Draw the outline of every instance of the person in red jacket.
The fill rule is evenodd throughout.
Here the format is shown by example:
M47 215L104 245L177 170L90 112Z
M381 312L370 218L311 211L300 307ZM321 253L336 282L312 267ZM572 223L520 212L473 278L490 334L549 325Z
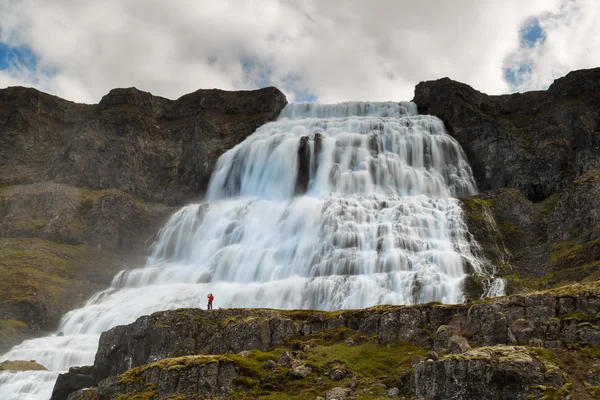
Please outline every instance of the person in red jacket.
M208 302L207 310L212 310L212 303L214 299L214 297L212 293L207 294Z

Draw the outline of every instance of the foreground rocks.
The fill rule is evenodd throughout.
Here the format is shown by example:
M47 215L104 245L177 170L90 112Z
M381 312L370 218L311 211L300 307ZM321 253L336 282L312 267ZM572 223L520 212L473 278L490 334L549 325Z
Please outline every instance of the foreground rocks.
M522 347L500 346L477 348L460 355L450 355L443 357L437 362L425 362L418 365L414 373L415 391L417 396L426 399L439 400L459 398L464 399L500 399L512 400L539 399L548 394L564 397L568 394L565 377L557 365L547 361L536 355L536 350Z
M576 285L530 295L518 295L466 305L381 306L363 310L335 312L228 309L207 312L196 308L162 312L140 318L133 324L116 327L102 334L95 362L81 382L92 380L100 399L127 393L139 393L142 388L153 387L153 396L199 393L220 397L243 395L250 397L293 389L309 398L319 396L327 399L331 390L338 388L349 396L392 393L428 399L478 398L488 389L494 399L541 398L549 393L577 393L578 399L593 398L596 367L593 362L600 354L600 282ZM589 378L569 369L572 362L562 361L566 355L573 357L581 368L589 370ZM82 372L71 371L59 378L60 382ZM65 391L63 386L60 397L55 389L53 400L63 399ZM215 390L213 382L230 382ZM70 391L82 388L74 379ZM217 374L223 364L223 376Z

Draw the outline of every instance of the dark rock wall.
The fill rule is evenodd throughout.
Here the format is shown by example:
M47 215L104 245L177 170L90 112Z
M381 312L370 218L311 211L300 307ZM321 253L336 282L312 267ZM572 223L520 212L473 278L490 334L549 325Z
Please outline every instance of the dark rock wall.
M582 284L530 295L518 295L466 305L379 306L367 309L336 312L235 309L208 311L197 309L185 309L161 312L142 317L132 324L116 327L102 334L94 366L87 370L78 387L76 378L81 374L81 369L75 369L59 378L55 391L64 396L68 385L74 391L88 385L91 378L98 385L118 386L120 380L111 379L131 369L150 364L158 360L197 355L242 354L250 350L268 352L286 346L299 349L305 342L315 346L315 338L330 338L332 344L345 339L339 333L358 334L372 338L378 345L387 346L398 341L448 354L436 364L430 360L417 366L415 378L417 394L428 399L453 398L463 393L461 398L470 399L484 394L486 389L493 390L492 398L525 398L530 388L537 385L548 384L549 375L540 369L543 363L529 355L528 350L511 346L533 346L540 348L565 350L577 346L590 349L600 347L600 283ZM471 350L466 338L472 345L483 346ZM554 379L559 371L555 368ZM57 395L52 399L64 398Z
M96 105L77 104L27 88L11 87L0 91L0 184L11 185L49 180L92 189L117 188L148 201L178 204L203 195L218 157L244 139L261 125L276 118L280 111L287 103L284 95L274 87L251 91L230 92L219 90L198 90L174 101L152 95L134 88L113 90Z
M498 268L497 275L508 277L510 291L525 291L585 280L600 279L600 214L598 190L600 182L600 68L572 72L554 82L548 90L497 96L488 96L466 85L446 78L435 81L422 82L417 85L414 99L421 113L432 114L442 119L450 135L456 138L466 152L473 169L481 194L477 199L463 199L463 205L470 231L483 246L484 253ZM488 215L496 220L497 230L489 224Z
M600 68L572 72L554 82L547 91L520 93L510 95L490 96L477 91L469 86L446 78L434 81L422 82L416 86L414 99L421 113L434 115L443 120L450 135L457 139L465 151L473 168L478 185L481 191L509 187L516 188L532 201L540 201L560 191L581 175L600 166Z

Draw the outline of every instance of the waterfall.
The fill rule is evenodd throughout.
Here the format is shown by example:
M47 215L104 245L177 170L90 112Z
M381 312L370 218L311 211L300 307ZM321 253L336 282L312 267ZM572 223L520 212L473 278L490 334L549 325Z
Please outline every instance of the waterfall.
M121 271L113 280L110 288L93 296L84 307L65 314L58 330L65 334L25 341L0 359L34 359L52 371L0 375L0 399L48 399L57 371L66 371L70 366L92 364L100 333L117 325L133 322L137 317L160 310L184 307L206 307L206 294L212 292L215 296L214 307L314 308L319 309L361 308L381 304L411 304L435 301L447 303L462 302L462 284L467 273L485 274L483 264L473 253L457 197L473 195L476 191L472 172L458 143L445 132L442 121L432 116L418 115L415 103L350 103L333 105L289 104L277 121L265 125L220 158L213 174L205 204L190 204L173 215L160 232L144 268Z

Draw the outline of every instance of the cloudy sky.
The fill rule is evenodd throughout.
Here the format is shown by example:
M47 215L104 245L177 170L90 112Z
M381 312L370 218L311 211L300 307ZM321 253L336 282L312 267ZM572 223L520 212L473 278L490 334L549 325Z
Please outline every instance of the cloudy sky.
M285 92L289 100L331 102L351 100L411 100L416 82L447 77L467 83L484 92L496 94L545 88L555 79L571 70L600 66L600 0L246 0L0 0L0 87L15 85L31 86L74 101L95 103L112 88L133 86L171 99L200 88L247 89L275 85Z

